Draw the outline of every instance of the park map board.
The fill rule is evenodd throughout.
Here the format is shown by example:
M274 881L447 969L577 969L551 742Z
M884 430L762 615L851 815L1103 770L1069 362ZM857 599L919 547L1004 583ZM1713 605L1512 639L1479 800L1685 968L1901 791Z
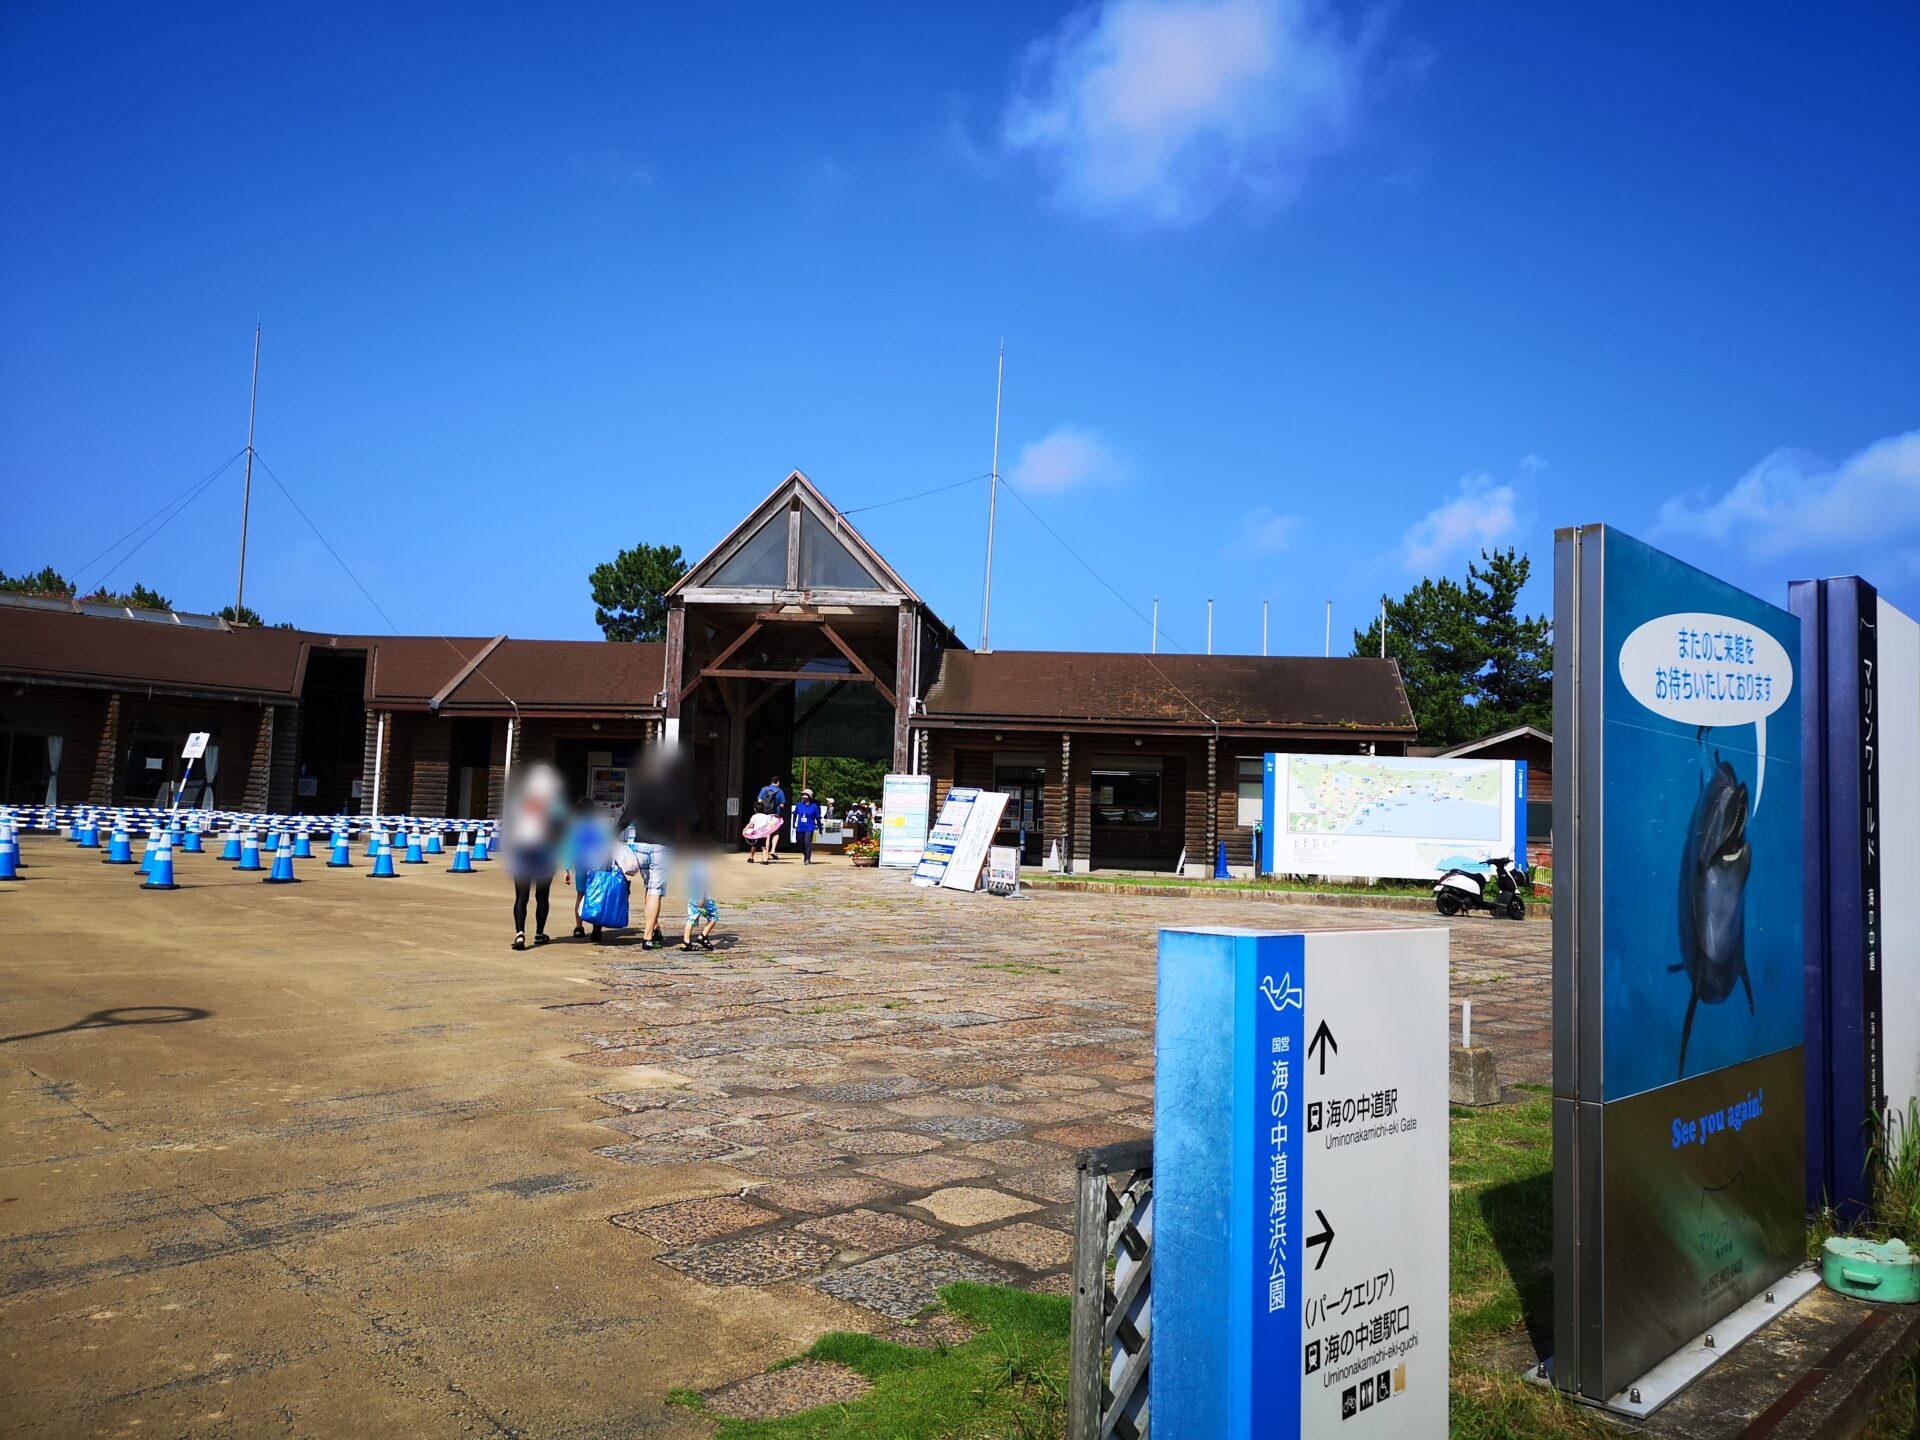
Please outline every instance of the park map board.
M1268 873L1400 878L1430 877L1452 867L1482 866L1496 855L1524 860L1526 767L1523 762L1305 754L1269 754L1265 761L1263 871Z

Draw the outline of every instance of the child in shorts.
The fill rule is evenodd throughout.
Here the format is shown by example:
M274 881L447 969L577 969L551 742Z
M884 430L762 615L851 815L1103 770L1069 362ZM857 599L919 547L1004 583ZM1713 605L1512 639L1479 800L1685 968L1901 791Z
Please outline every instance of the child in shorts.
M711 938L718 921L719 909L711 891L709 868L704 860L690 861L686 868L687 918L681 949L688 952L698 948L709 952L714 949Z

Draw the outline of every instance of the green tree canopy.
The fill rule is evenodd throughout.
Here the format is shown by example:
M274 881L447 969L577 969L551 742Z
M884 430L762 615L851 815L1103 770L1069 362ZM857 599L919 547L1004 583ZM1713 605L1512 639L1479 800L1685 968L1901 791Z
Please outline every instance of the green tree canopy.
M243 603L237 607L231 604L222 607L217 613L218 617L232 623L237 623L252 626L262 626L264 622L260 614L251 607Z
M1504 551L1483 551L1479 563L1470 564L1465 583L1446 578L1422 580L1397 601L1387 599L1387 655L1398 662L1422 744L1455 745L1525 723L1549 730L1552 720L1552 623L1545 617L1520 615L1517 599L1530 574L1530 560L1511 547ZM1353 656L1372 657L1380 654L1380 620L1354 633Z
M595 566L589 576L596 621L609 641L656 641L664 638L666 626L665 594L688 569L678 546L642 544L620 551L614 560Z
M48 596L71 597L75 591L73 583L61 575L50 566L46 566L39 573L25 573L15 576L0 570L0 591Z
M143 584L136 584L124 592L112 592L102 586L83 598L89 602L113 605L120 605L138 609L169 610L173 608L171 600Z

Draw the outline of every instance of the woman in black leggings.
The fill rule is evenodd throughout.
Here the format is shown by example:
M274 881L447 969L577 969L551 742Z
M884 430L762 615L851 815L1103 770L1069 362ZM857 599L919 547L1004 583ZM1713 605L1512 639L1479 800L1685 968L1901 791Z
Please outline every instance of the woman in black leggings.
M526 949L526 921L530 893L534 904L534 945L549 943L545 928L549 913L552 878L557 867L558 850L566 816L564 788L557 773L549 765L531 765L508 799L502 822L506 868L515 885L513 950Z

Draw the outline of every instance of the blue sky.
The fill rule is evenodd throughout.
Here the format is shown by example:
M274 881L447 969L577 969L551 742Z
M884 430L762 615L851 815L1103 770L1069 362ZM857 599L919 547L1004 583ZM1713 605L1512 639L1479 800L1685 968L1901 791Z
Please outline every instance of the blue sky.
M1546 610L1554 525L1607 520L1782 602L1789 576L1860 571L1920 614L1920 122L1910 100L1920 14L1912 5L1613 7L1225 0L1158 6L1112 0L1086 8L980 4L939 7L173 7L13 4L0 9L0 569L76 568L244 445L251 327L265 324L257 450L405 631L592 636L586 570L630 542L673 541L697 558L793 466L848 510L983 474L991 459L995 346L1008 345L1002 469L1045 520L1143 613L1157 594L1168 648L1202 648L1211 594L1217 650L1258 651L1262 598L1272 600L1272 649L1318 653L1329 598L1338 640L1421 573L1459 573L1479 542L1516 543L1534 557ZM1143 648L1147 628L1004 498L993 592L997 648ZM982 482L854 519L968 642L978 641L986 495ZM247 598L270 618L350 631L386 628L274 486L256 470ZM154 584L187 609L231 600L240 495L236 466L107 580Z

